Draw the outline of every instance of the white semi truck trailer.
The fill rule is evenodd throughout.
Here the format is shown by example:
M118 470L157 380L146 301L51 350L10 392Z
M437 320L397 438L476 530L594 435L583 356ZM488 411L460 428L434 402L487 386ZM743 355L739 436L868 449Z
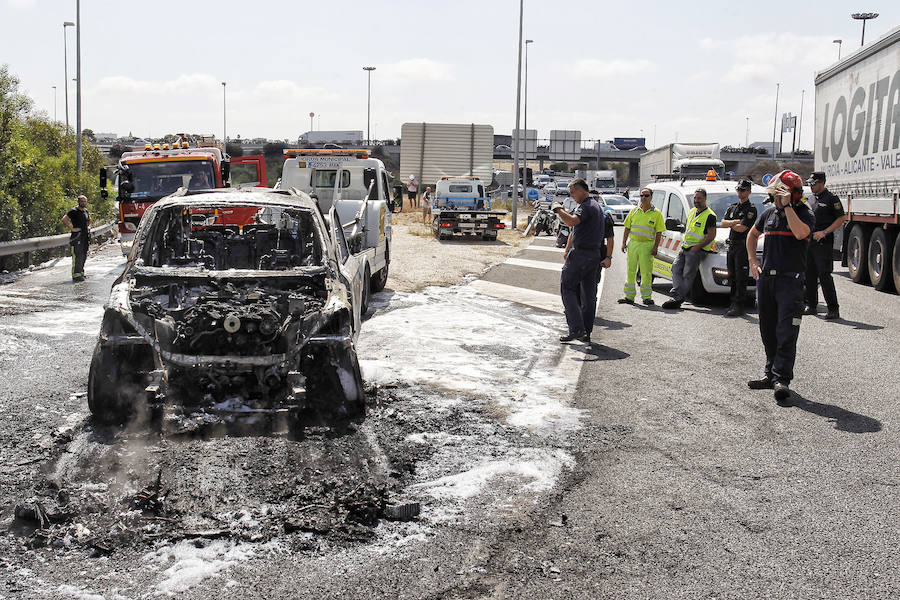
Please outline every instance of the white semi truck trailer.
M815 169L826 173L827 186L842 202L848 214L841 251L843 260L854 283L870 283L878 290L900 289L900 128L900 26L884 36L817 74L815 80Z

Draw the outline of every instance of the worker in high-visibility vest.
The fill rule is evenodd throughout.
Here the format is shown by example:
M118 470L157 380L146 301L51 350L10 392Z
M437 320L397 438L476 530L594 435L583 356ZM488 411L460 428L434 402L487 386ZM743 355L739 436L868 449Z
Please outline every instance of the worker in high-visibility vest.
M640 269L640 290L643 303L649 307L655 304L652 298L652 275L653 257L656 256L662 233L665 229L664 219L660 211L651 204L652 192L648 187L640 190L640 205L630 211L624 222L624 232L622 244L622 253L627 252L627 274L624 289L624 297L617 301L622 304L634 304L636 293L636 278L638 269Z
M717 216L707 205L707 191L703 188L697 188L694 193L693 198L694 207L688 213L687 222L680 253L672 266L673 298L662 304L664 309L675 309L680 308L685 299L690 295L700 264L707 254L714 252L714 243L717 227Z

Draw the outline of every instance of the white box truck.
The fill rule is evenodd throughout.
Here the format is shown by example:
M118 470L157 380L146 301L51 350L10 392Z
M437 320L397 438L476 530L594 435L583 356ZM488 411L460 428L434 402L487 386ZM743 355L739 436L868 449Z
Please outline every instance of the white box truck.
M711 169L715 170L720 180L724 174L724 163L719 159L720 154L719 143L672 143L647 152L641 155L640 164L640 185L645 186L658 180L661 176L668 179L705 179L707 172Z
M879 290L900 289L900 160L900 26L884 36L817 74L815 80L815 169L826 173L827 187L840 198L849 216L845 226L842 259L853 281L859 283L870 283Z

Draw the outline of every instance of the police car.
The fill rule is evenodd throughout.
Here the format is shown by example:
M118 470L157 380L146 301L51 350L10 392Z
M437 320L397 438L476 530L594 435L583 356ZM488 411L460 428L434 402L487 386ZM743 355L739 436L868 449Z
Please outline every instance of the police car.
M657 254L653 262L653 275L672 281L671 268L677 257L683 241L688 212L693 206L693 196L696 189L703 188L707 191L707 205L716 214L717 224L721 223L728 206L738 201L736 189L737 181L678 180L653 183L647 186L652 192L652 203L663 215L667 229L662 234ZM727 267L728 240L730 229L718 227L716 235L714 252L709 254L701 263L692 293L694 300L701 300L709 294L730 294L730 286ZM766 208L762 205L767 198L766 188L754 184L751 189L750 202L757 208L757 216ZM755 296L755 281L751 276L748 280L748 294ZM758 246L758 255L761 255L763 240L761 236Z

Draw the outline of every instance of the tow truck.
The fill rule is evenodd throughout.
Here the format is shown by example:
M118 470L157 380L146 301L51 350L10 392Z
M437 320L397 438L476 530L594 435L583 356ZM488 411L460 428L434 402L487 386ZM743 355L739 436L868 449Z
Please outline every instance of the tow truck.
M328 215L333 206L344 232L349 251L363 262L366 286L363 295L363 305L367 306L369 293L383 290L387 282L390 259L391 227L390 192L390 178L381 160L371 157L367 149L284 149L285 160L281 178L276 184L275 189L295 189L309 194L318 204L324 215Z
M435 236L439 239L450 237L455 233L480 235L484 240L496 240L500 229L505 227L502 219L506 214L506 210L492 209L490 197L486 197L483 184L478 177L462 176L460 177L442 177L436 184L436 191L432 204L432 229Z
M265 161L262 155L231 157L224 153L212 136L203 137L192 147L185 134L179 134L180 140L170 143L146 144L143 151L130 151L123 154L114 169L113 182L118 190L119 231L123 254L128 254L139 222L147 208L160 199L169 195L181 188L192 190L230 187L236 167L242 164L239 187L267 187ZM107 184L108 175L106 166L100 168L100 187L102 197L108 197ZM242 215L233 215L227 224L242 225ZM225 219L225 215L219 215L219 221Z

